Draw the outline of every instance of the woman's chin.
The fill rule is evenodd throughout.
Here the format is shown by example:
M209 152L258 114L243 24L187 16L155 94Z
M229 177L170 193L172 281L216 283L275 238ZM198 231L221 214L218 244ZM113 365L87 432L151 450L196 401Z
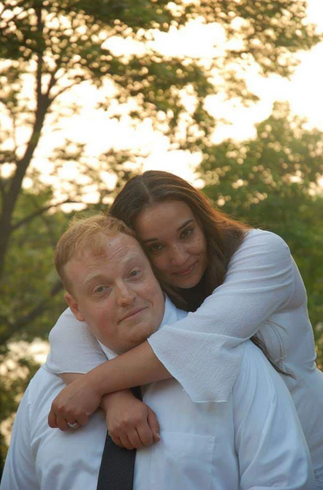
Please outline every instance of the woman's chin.
M172 278L172 281L169 281L172 286L176 288L183 289L191 289L197 286L200 282L203 276L203 274L198 274L200 275L194 275L194 277L190 277L176 278L177 279Z

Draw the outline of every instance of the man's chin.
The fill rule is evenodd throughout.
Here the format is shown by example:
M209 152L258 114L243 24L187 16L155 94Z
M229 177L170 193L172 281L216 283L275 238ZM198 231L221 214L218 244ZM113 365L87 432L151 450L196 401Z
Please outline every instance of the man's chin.
M131 345L128 350L137 346L143 343L144 342L154 333L155 329L150 325L142 325L142 324L136 326L136 332L133 332L132 338L130 339L129 340L129 345Z

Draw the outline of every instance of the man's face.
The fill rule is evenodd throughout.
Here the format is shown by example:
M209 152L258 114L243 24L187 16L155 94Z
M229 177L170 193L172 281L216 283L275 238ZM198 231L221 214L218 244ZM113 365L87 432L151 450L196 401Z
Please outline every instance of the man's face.
M105 253L96 257L90 250L85 251L68 262L65 267L65 272L72 286L72 294L66 293L66 299L74 314L78 320L86 322L93 335L101 342L109 348L118 353L123 353L141 343L158 328L162 320L164 312L164 298L160 287L153 273L148 260L136 239L120 233L113 237L104 237L105 242Z

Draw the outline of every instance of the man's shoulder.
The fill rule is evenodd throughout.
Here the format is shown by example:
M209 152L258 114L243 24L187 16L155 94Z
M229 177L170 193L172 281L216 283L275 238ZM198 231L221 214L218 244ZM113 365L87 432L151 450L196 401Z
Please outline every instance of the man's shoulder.
M244 342L245 346L240 372L233 388L233 395L239 399L245 398L249 395L252 397L255 392L262 392L267 395L274 395L278 385L283 383L279 375L261 350L250 340Z
M163 320L161 326L166 324L170 325L184 318L188 315L188 312L187 312L176 307L169 298L168 296L165 296L165 312Z
M24 396L28 398L29 405L31 406L38 407L43 404L44 400L53 399L56 395L64 386L64 384L60 377L48 371L45 366L41 366L39 369L30 381Z

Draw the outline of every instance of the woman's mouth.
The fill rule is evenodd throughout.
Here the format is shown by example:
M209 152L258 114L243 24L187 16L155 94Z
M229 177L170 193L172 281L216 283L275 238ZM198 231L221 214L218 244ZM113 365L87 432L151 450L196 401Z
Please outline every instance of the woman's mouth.
M173 272L173 276L174 275L178 277L184 277L189 275L193 270L194 269L197 262L196 262L191 265L191 266L184 268L186 269L182 269L179 271Z

